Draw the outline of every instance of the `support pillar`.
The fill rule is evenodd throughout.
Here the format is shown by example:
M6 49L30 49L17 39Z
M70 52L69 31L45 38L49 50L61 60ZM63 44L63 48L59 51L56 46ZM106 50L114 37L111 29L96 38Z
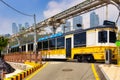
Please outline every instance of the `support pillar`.
M26 53L28 53L28 43L26 43Z

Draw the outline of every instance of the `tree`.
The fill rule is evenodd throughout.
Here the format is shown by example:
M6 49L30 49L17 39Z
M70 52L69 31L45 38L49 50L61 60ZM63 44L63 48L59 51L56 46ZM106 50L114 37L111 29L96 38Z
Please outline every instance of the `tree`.
M7 46L8 42L8 38L3 37L2 35L0 38L0 54L1 56L1 51Z
M8 38L6 38L2 36L0 38L0 69L1 69L6 73L11 73L15 71L14 67L13 69L11 65L6 62L5 63L4 57L5 56L1 54L1 51L7 46L8 42ZM1 79L0 78L0 80L1 80Z

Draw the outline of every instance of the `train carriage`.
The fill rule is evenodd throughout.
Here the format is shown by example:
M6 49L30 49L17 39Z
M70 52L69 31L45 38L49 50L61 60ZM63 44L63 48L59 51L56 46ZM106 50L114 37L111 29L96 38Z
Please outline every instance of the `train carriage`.
M116 37L117 28L113 26L107 25L109 26L105 26L105 25L103 26L99 26L83 30L82 29L66 33L67 34L61 34L60 36L44 38L39 40L38 44L38 48L41 52L44 58L54 59L52 58L59 59L57 58L66 59L78 59L78 61L87 60L87 61L100 60L104 60L105 58L105 51L107 50L111 50L112 52L112 59L114 59L114 61L117 57L117 50L115 45Z
M100 26L93 27L88 29L81 29L73 31L68 32L64 34L60 33L54 34L53 35L44 37L39 39L37 44L38 46L37 50L41 52L42 56L42 58L47 59L77 59L79 61L90 61L88 62L97 61L104 61L105 59L105 54L108 49L111 53L112 61L116 61L117 59L117 49L115 45L116 38L117 28L116 26L111 24L107 22L107 24L104 23L104 25ZM32 45L32 49L28 46L27 48L28 52L30 50L33 50L33 42Z

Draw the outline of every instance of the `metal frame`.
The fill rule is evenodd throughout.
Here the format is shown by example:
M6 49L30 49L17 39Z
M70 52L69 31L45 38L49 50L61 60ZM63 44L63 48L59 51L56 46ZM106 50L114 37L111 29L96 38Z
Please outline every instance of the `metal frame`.
M35 26L37 27L35 28L32 26L26 30L22 32L11 36L10 38L14 38L16 36L20 36L34 31L35 33L36 31L36 29L43 28L47 26L49 22L52 23L58 23L63 24L61 22L64 18L65 20L73 17L78 15L86 13L92 10L94 10L98 8L102 7L109 4L113 4L114 5L120 10L120 8L118 8L120 5L120 0L87 0L81 3L66 10L60 13L56 14L56 15L49 18L45 20L34 25ZM53 27L56 27L57 29L58 26L53 25ZM35 20L35 16L34 14L34 18Z

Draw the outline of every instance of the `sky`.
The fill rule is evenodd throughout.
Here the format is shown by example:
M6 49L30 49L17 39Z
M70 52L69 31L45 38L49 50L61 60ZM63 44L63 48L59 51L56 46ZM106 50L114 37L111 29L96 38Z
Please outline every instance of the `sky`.
M33 15L34 13L36 16L37 23L54 15L71 7L78 4L83 1L85 0L3 0L7 3L16 9L27 14ZM14 23L19 24L23 24L27 22L31 25L34 23L33 18L34 17L30 17L22 15L16 12L5 5L0 1L0 34L5 34L9 33L12 34L12 23L16 22ZM110 20L115 21L118 14L118 10L113 6L110 5L109 8L109 16L108 16ZM102 20L105 19L105 12L106 8L105 7L101 8L94 11L99 15L101 23L102 25ZM90 26L88 25L89 23L89 13L87 13L82 15L84 20L83 21L85 25L86 26ZM120 24L120 19L118 24L119 26Z

